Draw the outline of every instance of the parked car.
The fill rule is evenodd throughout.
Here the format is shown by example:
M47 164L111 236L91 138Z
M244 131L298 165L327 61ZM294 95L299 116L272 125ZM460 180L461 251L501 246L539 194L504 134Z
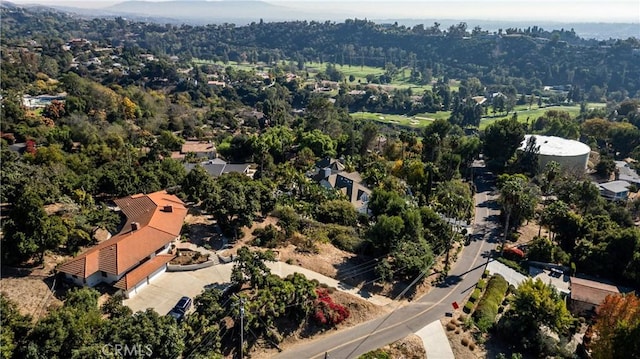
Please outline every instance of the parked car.
M190 308L192 304L192 302L191 298L185 296L181 298L171 310L168 314L168 315L173 317L179 322L183 319L186 313Z
M167 315L168 315L174 318L178 322L182 321L182 320L184 317L185 313L176 309L177 308L173 308Z
M192 302L191 298L184 296L183 296L173 308L179 310L185 313L191 308Z

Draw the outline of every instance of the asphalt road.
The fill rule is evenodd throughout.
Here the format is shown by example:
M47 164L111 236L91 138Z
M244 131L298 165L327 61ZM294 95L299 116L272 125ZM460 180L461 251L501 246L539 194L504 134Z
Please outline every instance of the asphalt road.
M473 237L471 241L460 254L449 275L442 285L432 288L429 293L417 300L404 305L396 304L396 308L387 315L335 333L293 347L274 357L279 359L322 358L340 359L356 358L360 355L398 340L419 330L426 325L444 316L453 309L451 304L455 301L462 306L465 297L472 292L486 265L491 251L496 245L498 236L495 222L499 211L495 201L496 197L492 193L493 179L491 175L485 172L480 163L476 163L476 175L475 180L477 191L475 198L476 208Z

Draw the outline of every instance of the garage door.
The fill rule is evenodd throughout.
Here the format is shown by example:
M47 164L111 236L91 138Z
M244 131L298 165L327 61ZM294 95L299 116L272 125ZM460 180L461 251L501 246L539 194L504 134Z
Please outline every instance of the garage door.
M148 276L148 281L150 282L159 276L166 271L167 267L166 263L165 265L164 265L153 273Z

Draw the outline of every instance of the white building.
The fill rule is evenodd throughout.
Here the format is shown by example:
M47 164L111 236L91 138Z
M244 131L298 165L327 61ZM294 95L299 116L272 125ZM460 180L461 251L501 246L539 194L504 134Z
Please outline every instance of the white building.
M584 171L587 167L589 156L591 149L588 145L578 141L552 136L532 135L525 135L525 138L521 144L519 150L524 150L530 137L532 136L536 138L536 145L539 146L539 162L540 168L544 168L547 163L553 161L559 163L562 168L569 170L580 170Z

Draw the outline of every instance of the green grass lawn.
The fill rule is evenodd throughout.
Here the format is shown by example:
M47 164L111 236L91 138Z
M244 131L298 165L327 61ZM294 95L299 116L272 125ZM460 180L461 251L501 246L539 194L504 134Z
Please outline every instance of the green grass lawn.
M539 107L535 105L529 110L527 105L522 105L516 106L514 110L517 114L518 121L522 123L530 123L539 117L543 116L545 112L551 110L566 111L574 118L578 116L580 112L580 104L567 106L553 106ZM513 111L507 115L505 114L497 114L494 117L491 113L491 109L489 109L490 115L483 117L479 125L480 130L484 130L489 125L496 121L513 117ZM588 103L586 107L591 108L603 107L607 104L601 103Z
M348 82L349 75L353 75L355 77L355 81L352 83L357 83L359 79L361 83L366 84L366 75L371 74L378 76L384 74L384 69L376 67L369 66L351 65L344 65L334 64L335 68L339 71L343 73ZM317 62L306 62L305 66L308 71L316 73L320 71L324 71L326 69L327 63L321 64Z
M411 116L365 112L357 112L349 114L354 118L359 119L371 120L382 123L415 128L422 128L428 125L434 120L443 116L444 112L435 114L420 114L415 116Z

